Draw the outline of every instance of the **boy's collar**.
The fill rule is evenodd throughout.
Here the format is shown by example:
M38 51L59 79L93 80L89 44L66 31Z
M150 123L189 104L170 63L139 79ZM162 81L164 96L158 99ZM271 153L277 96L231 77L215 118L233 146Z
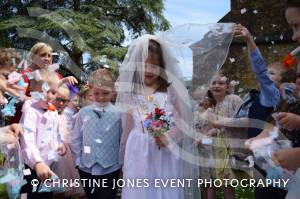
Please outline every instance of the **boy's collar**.
M96 103L93 104L93 107L96 109L101 109L99 110L107 109L111 106L111 102L109 102L104 105L100 105Z

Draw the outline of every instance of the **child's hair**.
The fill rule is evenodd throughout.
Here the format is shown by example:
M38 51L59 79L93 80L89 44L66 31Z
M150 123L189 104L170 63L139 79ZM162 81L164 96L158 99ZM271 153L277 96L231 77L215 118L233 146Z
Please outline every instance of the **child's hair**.
M286 0L285 5L287 10L287 8L295 7L300 8L300 1L298 0Z
M0 68L10 68L15 69L17 65L21 62L21 57L17 51L16 53L16 50L12 48L1 48L0 51Z
M281 76L285 71L283 65L281 62L273 62L269 64L268 67L269 68L273 68L280 72Z
M104 86L110 88L110 89L114 89L114 87L115 79L113 75L109 70L105 69L97 69L97 70L92 72L88 80L88 82L89 86L94 87L92 86L100 87Z
M87 85L83 85L82 87L81 85L78 95L80 99L85 99L87 96L90 90L90 89Z
M58 88L58 95L63 96L69 99L70 93L70 91L68 87L66 87L68 86L64 84L62 85Z
M166 70L165 63L163 58L163 54L161 46L157 41L150 39L149 41L148 52L148 56L152 56L154 55L158 56L159 61L160 65L159 65L161 70L160 71L160 76L158 77L160 82L161 82L160 87L156 90L166 92L169 85L169 84L165 70Z
M28 56L29 65L31 65L33 62L34 55L35 56L37 55L39 51L44 50L48 51L48 52L52 53L53 50L51 46L43 42L39 42L35 44L31 49Z
M210 90L208 90L206 95L205 98L206 99L209 101L212 107L215 107L217 103L213 95Z
M39 74L35 76L40 76L39 78L41 79L37 80L38 78L31 80L30 85L34 87L37 83L44 82L45 82L51 87L55 87L59 85L59 81L60 81L58 76L57 73L50 71L46 69L38 69L40 70L36 70L35 74Z

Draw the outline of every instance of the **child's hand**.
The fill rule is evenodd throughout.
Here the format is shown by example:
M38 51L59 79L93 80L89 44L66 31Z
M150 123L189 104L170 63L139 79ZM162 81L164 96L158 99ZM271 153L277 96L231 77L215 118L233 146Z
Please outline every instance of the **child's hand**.
M0 132L4 133L2 135L4 136L0 136L1 140L1 143L12 143L16 142L19 136L23 135L23 130L19 124L14 124L0 128Z
M66 144L60 144L58 147L57 151L59 155L64 156L66 153L67 149L65 145Z
M19 86L15 84L9 84L8 81L3 78L0 78L0 90L3 92L7 92L14 96L19 97L20 95L19 91L23 91L24 89L24 88Z
M66 77L62 79L61 80L62 83L68 83L72 85L74 85L78 83L77 79L76 78L72 76L67 76L69 77Z
M277 117L278 123L282 128L287 129L293 130L294 129L300 128L300 116L292 113L280 112Z
M39 162L35 164L34 169L36 171L37 175L40 180L45 181L46 179L50 179L52 175L55 175L53 171L49 168L50 167L42 162Z
M248 42L252 40L252 36L246 27L245 27L240 24L235 24L237 25L234 25L233 29L233 33L235 37L240 38L241 38L246 42Z
M157 144L159 147L163 147L162 148L167 146L168 144L168 143L167 139L165 135L161 135L155 138L156 145Z
M280 150L273 155L272 159L276 165L291 171L295 171L299 166L300 168L300 149L298 148L293 148L289 149L284 149Z

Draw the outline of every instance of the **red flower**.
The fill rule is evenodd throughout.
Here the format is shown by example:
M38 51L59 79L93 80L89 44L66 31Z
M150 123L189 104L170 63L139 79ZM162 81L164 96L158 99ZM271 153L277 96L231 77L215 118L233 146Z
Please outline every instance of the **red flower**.
M160 116L164 114L164 111L162 109L156 108L155 107L155 111L154 109L156 115Z
M282 62L285 68L288 69L289 69L298 63L298 62L295 58L290 52L289 54L287 54L285 58L284 58Z

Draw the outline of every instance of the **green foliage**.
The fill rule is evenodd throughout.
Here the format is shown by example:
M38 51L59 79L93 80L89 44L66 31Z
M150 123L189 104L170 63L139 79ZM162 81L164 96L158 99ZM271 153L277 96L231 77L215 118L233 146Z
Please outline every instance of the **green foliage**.
M110 64L113 68L117 66L123 59L127 49L122 46L125 38L125 31L133 38L145 33L153 33L160 30L165 30L169 27L169 23L164 17L162 13L164 8L163 0L59 0L50 0L46 1L42 0L30 0L12 1L4 0L0 2L0 42L2 47L11 47L29 50L36 41L43 41L49 43L57 51L65 51L75 64L81 68L81 70L87 73L97 65L100 66L104 64L97 61L100 56L106 56L106 64ZM82 64L88 60L83 59L84 52L90 54L88 63ZM117 72L117 68L112 69Z

